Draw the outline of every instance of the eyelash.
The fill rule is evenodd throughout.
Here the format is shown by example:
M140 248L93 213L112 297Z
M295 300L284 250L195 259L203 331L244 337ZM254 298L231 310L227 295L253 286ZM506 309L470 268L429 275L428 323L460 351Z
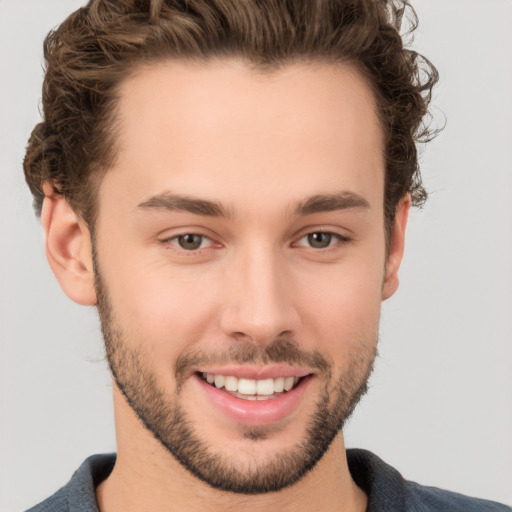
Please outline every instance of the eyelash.
M163 243L176 246L176 250L191 254L197 253L202 249L208 248L202 246L208 239L210 242L215 243L209 236L199 233L189 232L176 235L162 240ZM338 233L326 230L314 230L304 234L292 245L295 245L302 240L314 235L328 235L331 237L327 246L325 247L313 247L310 245L307 247L316 251L328 250L333 247L349 243L351 239ZM188 236L197 237L201 238L200 246L195 249L186 249L180 245L179 240ZM330 243L334 240L334 243ZM299 246L303 246L301 243Z
M201 247L205 241L209 240L212 242L214 241L206 235L198 233L190 232L176 235L163 240L164 243L174 245L178 248L176 249L182 251L189 253L193 253L197 252L201 249L204 249L204 247ZM188 236L200 237L201 241L200 246L196 249L186 249L179 244L179 240Z
M323 250L327 250L333 247L347 243L351 241L351 239L338 233L326 230L314 230L306 233L299 238L298 242L309 237L313 235L330 235L329 244L325 247L320 248L316 247L308 246L309 248L320 251ZM334 240L334 244L330 242Z

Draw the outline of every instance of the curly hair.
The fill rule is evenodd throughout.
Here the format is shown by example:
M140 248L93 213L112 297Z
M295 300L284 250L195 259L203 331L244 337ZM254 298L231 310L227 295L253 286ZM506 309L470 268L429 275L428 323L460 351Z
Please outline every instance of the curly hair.
M102 177L116 158L115 122L120 83L139 66L172 58L203 61L215 58L241 58L257 69L272 70L296 61L346 62L354 65L366 78L376 97L378 113L384 136L385 179L384 204L386 225L389 230L399 201L409 192L413 205L422 206L427 195L422 185L418 161L417 143L429 140L433 134L426 122L433 87L438 79L437 71L427 59L405 45L400 34L403 18L409 20L411 33L417 26L416 13L406 0L90 0L87 5L74 12L55 30L49 33L44 41L45 74L42 97L43 119L34 129L29 140L23 165L26 179L33 195L36 214L40 215L44 196L42 186L47 181L66 198L76 213L93 229L95 220L97 189Z

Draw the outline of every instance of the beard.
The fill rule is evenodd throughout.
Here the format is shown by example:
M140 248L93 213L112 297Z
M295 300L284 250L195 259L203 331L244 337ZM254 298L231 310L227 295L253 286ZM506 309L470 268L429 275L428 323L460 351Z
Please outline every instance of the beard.
M376 355L376 341L369 350L366 344L352 356L346 369L339 375L333 376L333 365L318 351L303 351L293 339L280 337L263 348L238 341L224 353L184 352L175 362L176 391L172 394L162 388L151 368L150 359L140 348L131 348L126 342L126 336L115 317L106 286L102 280L95 260L95 280L98 308L108 363L116 385L144 426L179 463L191 473L215 489L244 494L258 494L278 491L299 481L322 458L366 391ZM252 467L240 467L233 459L212 450L207 440L201 439L180 403L180 392L190 370L204 363L211 364L233 363L256 364L281 363L307 366L317 370L325 383L311 415L303 437L293 448L276 453L271 459ZM247 427L242 428L242 436L254 445L272 435L272 427Z

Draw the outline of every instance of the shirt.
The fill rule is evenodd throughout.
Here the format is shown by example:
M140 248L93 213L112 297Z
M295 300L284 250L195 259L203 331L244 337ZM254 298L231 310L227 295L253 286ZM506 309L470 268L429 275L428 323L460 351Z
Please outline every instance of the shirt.
M404 479L400 473L371 452L359 449L348 449L347 454L349 469L355 482L368 496L367 512L511 512L512 508L499 503L470 497L433 487L427 487ZM115 453L90 456L74 474L69 482L53 495L26 512L99 512L95 497L95 489L112 471L115 461Z

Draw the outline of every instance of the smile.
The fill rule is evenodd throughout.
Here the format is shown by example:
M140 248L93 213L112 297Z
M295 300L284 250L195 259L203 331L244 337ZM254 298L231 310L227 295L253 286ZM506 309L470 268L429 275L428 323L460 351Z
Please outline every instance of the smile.
M214 411L222 417L230 419L239 425L260 426L276 424L294 416L301 409L304 398L314 379L314 375L311 370L301 369L293 369L289 367L260 369L259 371L249 368L236 367L231 369L225 368L212 369L208 371L201 369L193 373L190 382L202 391L199 395L204 397L206 410L212 407Z
M232 395L238 398L248 400L267 400L276 398L293 389L300 382L300 377L295 376L271 378L256 380L257 379L239 378L235 376L209 373L204 372L199 376L209 384L219 389L223 389Z

